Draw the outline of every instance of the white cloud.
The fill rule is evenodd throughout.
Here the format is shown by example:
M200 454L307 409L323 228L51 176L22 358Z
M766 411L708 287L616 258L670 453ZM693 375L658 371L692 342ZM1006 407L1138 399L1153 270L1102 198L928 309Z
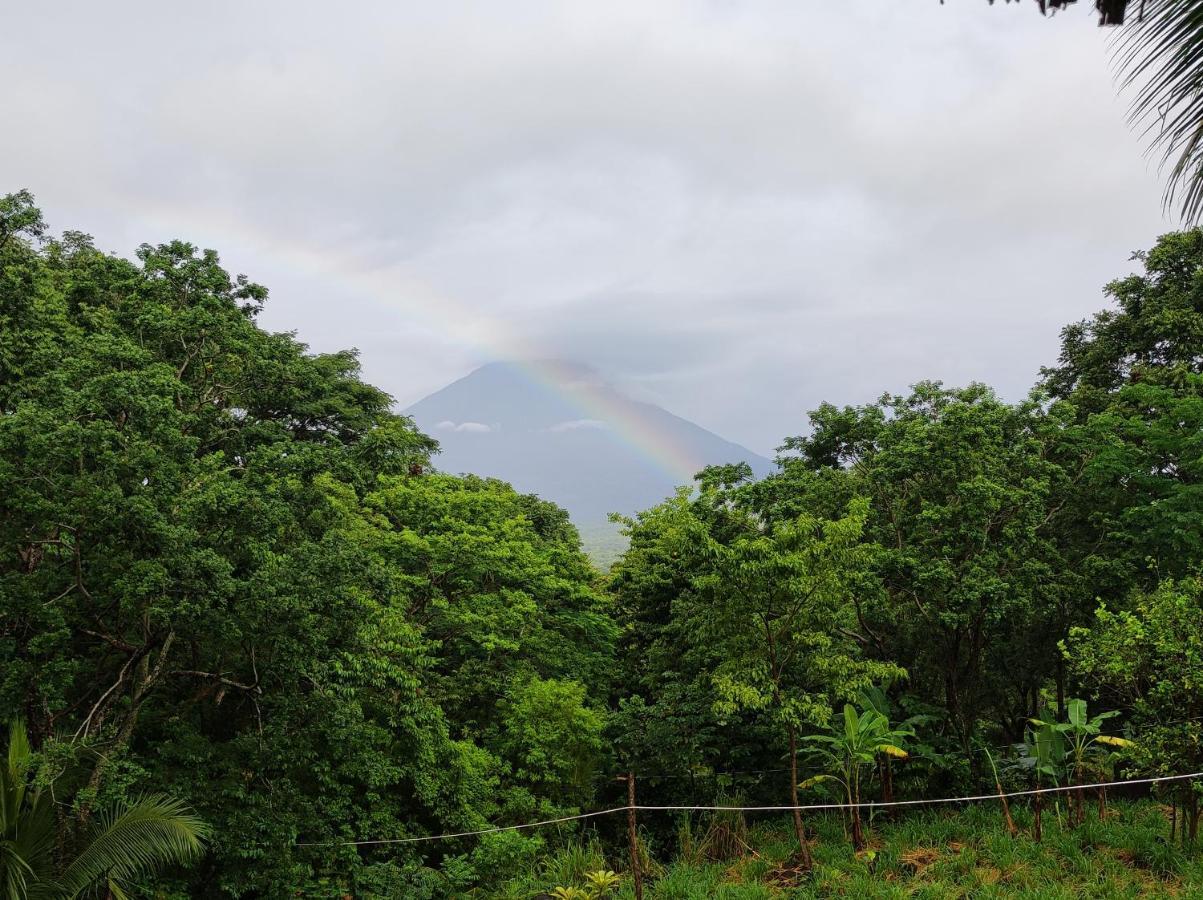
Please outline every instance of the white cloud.
M601 420L585 418L560 422L553 425L548 428L549 431L557 433L582 429L604 429L608 428L608 424Z
M494 427L487 424L477 422L469 421L458 423L448 420L439 421L435 426L435 430L465 433L488 433L494 431Z

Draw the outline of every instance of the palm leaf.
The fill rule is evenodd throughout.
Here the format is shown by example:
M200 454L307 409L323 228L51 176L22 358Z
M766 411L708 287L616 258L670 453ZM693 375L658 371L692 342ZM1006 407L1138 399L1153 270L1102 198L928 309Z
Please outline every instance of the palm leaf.
M57 887L65 897L74 898L105 880L120 882L151 873L165 866L190 862L201 854L209 828L180 801L160 795L152 795L118 805L98 816L99 821L88 844L70 864L57 880Z
M53 813L49 798L38 791L29 789L29 772L32 765L33 753L23 721L15 720L9 725L7 753L0 767L0 896L7 900L25 900L32 886L37 884L50 865L54 833Z
M897 746L892 744L882 743L875 748L877 752L883 753L896 758L905 759L909 757L908 752Z
M28 894L29 881L37 877L32 868L12 841L0 839L0 896L7 900L25 900Z
M1122 748L1135 746L1135 742L1121 737L1108 735L1100 735L1095 740L1099 743Z
M39 793L34 793L20 812L14 828L0 853L0 871L4 871L6 879L10 875L9 868L17 865L22 870L21 879L36 882L45 877L51 868L55 833L53 808L49 796Z
M24 723L19 720L14 720L9 724L6 764L0 768L0 833L6 833L15 827L24 802L28 771L32 753Z
M1139 20L1122 28L1114 44L1113 60L1123 88L1135 90L1129 111L1130 119L1150 141L1150 151L1160 153L1162 166L1172 163L1164 198L1167 207L1177 204L1186 223L1197 222L1203 212L1203 5L1191 0L1146 0Z

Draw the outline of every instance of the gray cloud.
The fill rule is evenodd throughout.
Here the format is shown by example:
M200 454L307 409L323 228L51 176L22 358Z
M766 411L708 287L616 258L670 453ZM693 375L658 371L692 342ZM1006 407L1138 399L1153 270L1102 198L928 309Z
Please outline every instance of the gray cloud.
M642 395L762 452L804 427L804 412L822 400L861 402L925 377L993 382L1008 396L1020 396L1056 351L1058 328L1100 306L1100 285L1127 270L1126 255L1171 226L1159 216L1159 184L1128 129L1107 69L1105 39L1084 7L1045 20L1027 5L850 2L835 4L685 2L578 4L216 2L179 9L139 0L114 6L75 1L46 12L33 3L5 11L0 40L7 89L0 95L0 167L9 186L34 189L55 226L88 229L106 247L129 253L138 242L180 236L220 249L230 266L271 286L267 325L297 331L317 349L359 346L367 375L407 404L488 359L510 355L569 356L598 366Z

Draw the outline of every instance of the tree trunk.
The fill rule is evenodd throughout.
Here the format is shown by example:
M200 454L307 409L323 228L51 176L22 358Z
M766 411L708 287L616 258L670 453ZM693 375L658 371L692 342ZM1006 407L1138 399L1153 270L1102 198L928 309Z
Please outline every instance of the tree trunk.
M812 868L813 863L799 806L798 789L797 756L797 741L795 725L789 724L788 730L790 765L790 795L793 808L793 820L797 839L799 843L801 866L808 871Z
M958 740L967 756L971 756L969 739L963 724L959 692L956 680L956 674L954 670L947 670L945 674L945 701L946 709L949 715L949 720L956 732ZM973 764L971 760L971 769Z
M1064 720L1066 715L1065 678L1065 669L1064 658L1058 652L1055 678L1056 682L1057 708L1058 721Z
M637 834L636 813L635 777L633 773L628 773L626 777L628 793L628 834L631 870L634 883L635 900L643 900L643 884L639 858Z
M138 663L136 671L137 679L130 692L129 706L111 744L106 753L100 756L87 782L87 800L80 806L76 818L77 829L82 831L88 824L96 794L110 763L130 742L143 702L161 676L175 638L174 630L168 632L163 640L155 665L151 668L149 652L143 654Z

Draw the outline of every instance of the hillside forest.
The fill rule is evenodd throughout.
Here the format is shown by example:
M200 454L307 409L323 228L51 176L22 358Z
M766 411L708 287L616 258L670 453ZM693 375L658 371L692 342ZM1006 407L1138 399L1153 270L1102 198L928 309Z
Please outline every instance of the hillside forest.
M607 572L590 563L565 512L496 480L440 473L436 442L392 411L392 398L362 380L355 351L314 354L293 335L260 328L267 288L224 270L217 253L182 242L141 246L131 260L99 250L83 232L51 233L27 191L0 199L0 714L8 750L0 782L0 895L200 898L527 896L523 875L583 842L599 850L629 896L624 815L466 837L411 840L565 817L626 804L625 773L635 773L640 804L803 806L819 802L924 798L1199 772L1203 755L1203 229L1165 234L1104 289L1103 309L1062 329L1060 347L1024 398L1007 401L985 384L920 383L862 406L821 405L783 435L775 472L756 481L744 465L710 467L658 505L622 521L630 545ZM882 823L854 811L822 816L779 814L798 883L834 843L867 860ZM682 851L706 817L641 812L638 841L649 871ZM1193 846L1201 812L1191 780L1148 788L1175 816L1163 840ZM1044 829L1068 828L1104 813L1105 796L1081 789L1045 801ZM1040 800L1018 799L1005 816L1040 829ZM563 897L592 895L547 876Z

